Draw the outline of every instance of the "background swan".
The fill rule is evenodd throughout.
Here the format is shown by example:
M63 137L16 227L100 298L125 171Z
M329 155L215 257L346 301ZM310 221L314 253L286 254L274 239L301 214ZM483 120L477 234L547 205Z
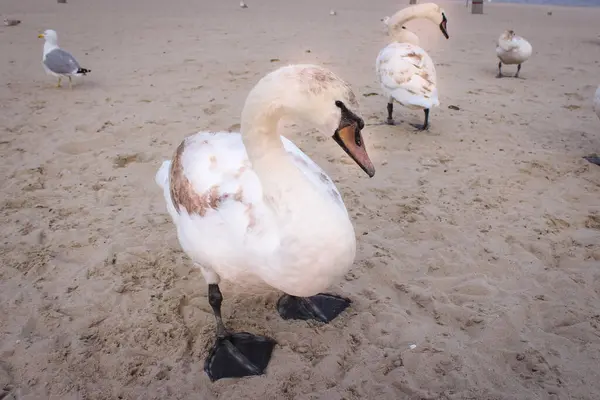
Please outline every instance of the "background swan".
M286 117L306 120L335 140L370 177L376 173L365 149L361 131L365 123L355 112L358 106L356 97L349 85L327 69L313 65L293 65L278 69L262 78L250 92L243 108L240 134L200 132L185 139L179 146L171 161L164 161L155 178L158 185L162 187L168 211L176 227L179 241L183 249L201 271L209 286L209 300L217 320L217 341L205 363L205 370L212 380L227 377L261 374L268 363L275 342L269 338L243 333L229 334L222 321L220 311L222 296L218 286L222 278L241 287L264 283L284 292L278 303L278 311L283 318L312 319L329 322L348 306L349 300L336 296L318 293L327 288L350 268L354 261L356 244L354 229L338 190L323 170L291 142L277 133L279 119Z
M418 129L425 130L429 125L429 109L439 105L435 66L431 58L419 45L418 37L412 32L405 28L403 24L413 19L420 18L426 18L437 24L445 37L449 38L447 31L447 19L443 10L437 5L433 3L426 3L405 8L399 11L390 18L386 17L382 19L393 42L381 50L376 59L376 71L379 83L388 97L387 110L388 114L387 123L394 126L393 113L393 104L394 100L407 108L424 110L425 116L424 123L420 125L414 124Z
M497 42L496 53L500 61L498 65L498 73L497 77L499 78L503 77L501 69L502 64L518 64L517 72L514 77L518 77L521 69L521 64L527 60L532 55L532 46L528 41L521 37L516 35L513 30L507 30L501 34Z

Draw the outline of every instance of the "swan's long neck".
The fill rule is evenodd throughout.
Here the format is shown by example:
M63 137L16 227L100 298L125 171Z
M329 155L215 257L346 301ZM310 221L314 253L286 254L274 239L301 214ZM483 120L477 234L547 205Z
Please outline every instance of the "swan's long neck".
M396 30L393 34L391 34L393 41L400 43L409 43L414 45L419 46L420 44L419 40L416 34L406 29L400 29Z
M285 113L282 105L278 103L277 87L285 83L273 84L259 83L248 97L242 113L241 128L243 141L250 161L254 170L261 182L266 203L270 205L275 213L282 219L293 215L294 220L304 219L309 221L311 209L329 210L333 203L326 200L307 179L304 174L296 165L284 147L278 129L278 123Z
M434 15L435 10L439 8L435 3L425 3L407 7L399 11L392 16L387 23L388 25L388 34L397 41L403 41L396 38L400 36L406 41L407 36L402 37L402 26L406 23L414 19L421 18L425 18L435 22Z

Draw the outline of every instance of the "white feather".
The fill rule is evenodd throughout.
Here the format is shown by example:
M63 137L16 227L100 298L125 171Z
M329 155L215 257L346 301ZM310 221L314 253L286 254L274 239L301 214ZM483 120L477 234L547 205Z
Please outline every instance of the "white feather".
M380 84L386 94L407 108L416 109L432 108L439 105L435 65L429 55L421 47L408 43L391 43L380 52L376 60L376 69Z

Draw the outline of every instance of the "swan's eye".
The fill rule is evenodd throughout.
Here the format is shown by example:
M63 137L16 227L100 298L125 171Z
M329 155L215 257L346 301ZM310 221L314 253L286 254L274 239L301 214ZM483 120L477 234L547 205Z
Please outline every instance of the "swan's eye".
M355 130L355 142L358 147L362 146L362 139L360 131L360 128L357 127Z

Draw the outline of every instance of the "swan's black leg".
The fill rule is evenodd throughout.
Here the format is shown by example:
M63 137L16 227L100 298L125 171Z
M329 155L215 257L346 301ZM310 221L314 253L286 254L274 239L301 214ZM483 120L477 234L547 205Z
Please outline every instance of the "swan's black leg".
M270 360L271 354L276 343L273 339L267 337L255 335L246 332L234 333L228 332L222 320L221 313L222 294L217 284L209 284L208 298L216 319L216 341L205 362L204 369L212 382L222 378L262 375Z
M329 294L320 293L314 296L308 297L299 297L286 294L281 297L277 304L277 308L280 315L283 319L316 320L322 322L327 323L333 320L351 304L350 300L346 298Z
M592 156L588 156L582 157L589 162L594 164L600 166L600 158L599 156L591 155Z
M495 77L500 78L502 78L503 77L501 69L502 63L503 62L499 62L498 67L498 75Z
M425 117L424 123L423 125L417 124L411 124L411 125L419 130L427 130L429 127L429 109L425 109L424 111Z
M521 68L521 64L518 64L517 73L516 71L515 78L518 78L519 76L519 75Z
M388 114L387 123L389 125L394 125L395 123L392 116L393 112L393 102L391 101L389 101L387 105L387 110Z

